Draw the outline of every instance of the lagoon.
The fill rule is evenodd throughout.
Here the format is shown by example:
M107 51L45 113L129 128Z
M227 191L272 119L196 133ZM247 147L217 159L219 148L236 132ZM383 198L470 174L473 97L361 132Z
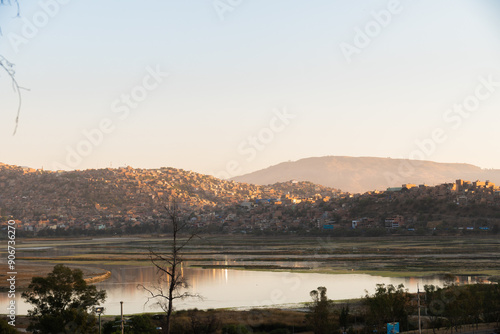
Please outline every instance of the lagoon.
M376 285L381 283L397 285L402 284L412 292L417 292L417 284L422 291L424 284L443 285L444 281L438 277L427 277L411 278L374 276L365 274L331 274L257 271L222 269L186 268L182 270L190 285L189 292L200 295L203 299L191 298L176 302L175 306L177 310L196 308L200 309L221 308L241 308L245 309L272 306L282 307L310 301L309 292L321 286L326 286L329 299L337 300L358 298L366 295L366 290L371 294L375 291ZM137 286L142 283L147 287L151 287L156 283L155 268L151 267L126 267L111 266L104 268L111 271L112 275L109 280L96 284L98 288L106 290L108 295L107 300L103 305L106 309L105 314L112 315L120 315L120 301L124 302L124 314L130 314L149 312L161 312L161 308L152 301L148 303L147 292ZM27 314L30 305L25 304L18 293L16 300L18 314ZM468 276L459 278L463 282L474 283L480 281L479 277ZM8 301L6 292L0 295L0 307L5 310Z

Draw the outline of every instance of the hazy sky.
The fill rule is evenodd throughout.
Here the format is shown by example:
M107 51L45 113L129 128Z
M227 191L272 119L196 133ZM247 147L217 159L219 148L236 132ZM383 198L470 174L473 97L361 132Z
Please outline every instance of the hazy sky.
M112 0L106 1L48 0L36 1L20 0L21 18L16 18L15 6L0 6L0 54L15 64L17 81L25 87L19 127L14 137L17 97L5 72L0 72L0 162L37 168L85 169L127 165L144 168L168 166L223 176L245 173L285 161L314 156L336 155L426 159L441 162L467 162L486 168L500 168L500 3L496 0L391 0L387 1L353 0L203 0Z

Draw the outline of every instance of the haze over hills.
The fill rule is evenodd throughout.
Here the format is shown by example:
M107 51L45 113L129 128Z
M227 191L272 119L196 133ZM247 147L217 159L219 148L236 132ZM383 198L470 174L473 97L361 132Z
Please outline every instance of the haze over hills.
M354 193L362 193L373 190L385 190L389 187L397 187L406 183L435 185L448 182L453 182L457 179L472 180L489 180L496 183L500 183L500 170L496 169L487 170L470 164L456 163L440 163L428 161L367 157L327 156L307 158L292 162L285 162L254 172L232 178L233 181L264 185L291 180L308 181L325 186L335 188Z

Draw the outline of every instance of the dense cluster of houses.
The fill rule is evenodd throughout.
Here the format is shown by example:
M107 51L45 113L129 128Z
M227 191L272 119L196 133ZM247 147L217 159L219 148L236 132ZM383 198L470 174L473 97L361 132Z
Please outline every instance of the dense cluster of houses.
M465 208L481 205L500 212L500 188L487 181L470 182L462 180L435 186L405 184L400 187L360 194L351 194L307 182L290 181L269 186L260 186L217 179L212 176L172 168L144 169L123 168L64 172L50 172L0 164L0 223L6 224L8 219L16 220L18 229L35 234L41 231L91 231L99 233L159 232L168 220L163 206L175 200L193 228L202 228L210 232L234 233L335 231L339 228L355 230L381 228L414 230L417 222L424 220L427 228L436 228L444 223L431 214L422 218L417 216L419 202L432 201L447 204L447 210ZM496 222L495 217L488 219L480 226L471 225L472 219L457 217L457 228L488 228Z
M9 218L16 220L20 229L35 232L46 229L59 230L79 229L84 230L98 230L121 229L149 224L159 224L164 214L163 206L173 200L186 212L197 212L201 221L226 220L220 218L225 209L245 203L289 203L312 202L318 198L329 198L343 195L341 191L305 182L288 182L271 186L260 186L217 179L212 176L171 168L149 169L135 169L128 167L113 169L90 170L69 172L53 172L0 164L0 215L4 221Z

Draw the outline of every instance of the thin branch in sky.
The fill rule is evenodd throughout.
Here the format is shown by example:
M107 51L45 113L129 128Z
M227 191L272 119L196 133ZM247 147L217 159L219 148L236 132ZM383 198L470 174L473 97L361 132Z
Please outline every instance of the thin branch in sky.
M20 5L18 0L10 1L12 0L0 0L0 5L12 5L12 1L16 6L17 11L16 13L16 17L20 17Z
M9 62L6 58L0 55L0 67L4 69L4 71L8 74L11 79L13 88L16 93L17 93L18 97L18 105L13 135L15 135L17 131L19 123L20 111L21 111L22 99L21 89L27 89L20 86L15 78L14 64ZM18 0L10 1L12 0L0 0L0 5L12 5L12 1L16 6L16 17L20 17L20 5ZM0 36L2 35L2 31L0 26Z
M16 134L18 127L21 108L22 102L22 95L21 91L22 89L29 90L25 88L20 86L19 85L15 77L15 75L14 64L9 62L6 58L1 55L0 56L0 68L4 68L2 69L8 74L11 79L13 90L17 93L18 99L18 105L16 117L15 122L15 126L13 134L14 135Z

